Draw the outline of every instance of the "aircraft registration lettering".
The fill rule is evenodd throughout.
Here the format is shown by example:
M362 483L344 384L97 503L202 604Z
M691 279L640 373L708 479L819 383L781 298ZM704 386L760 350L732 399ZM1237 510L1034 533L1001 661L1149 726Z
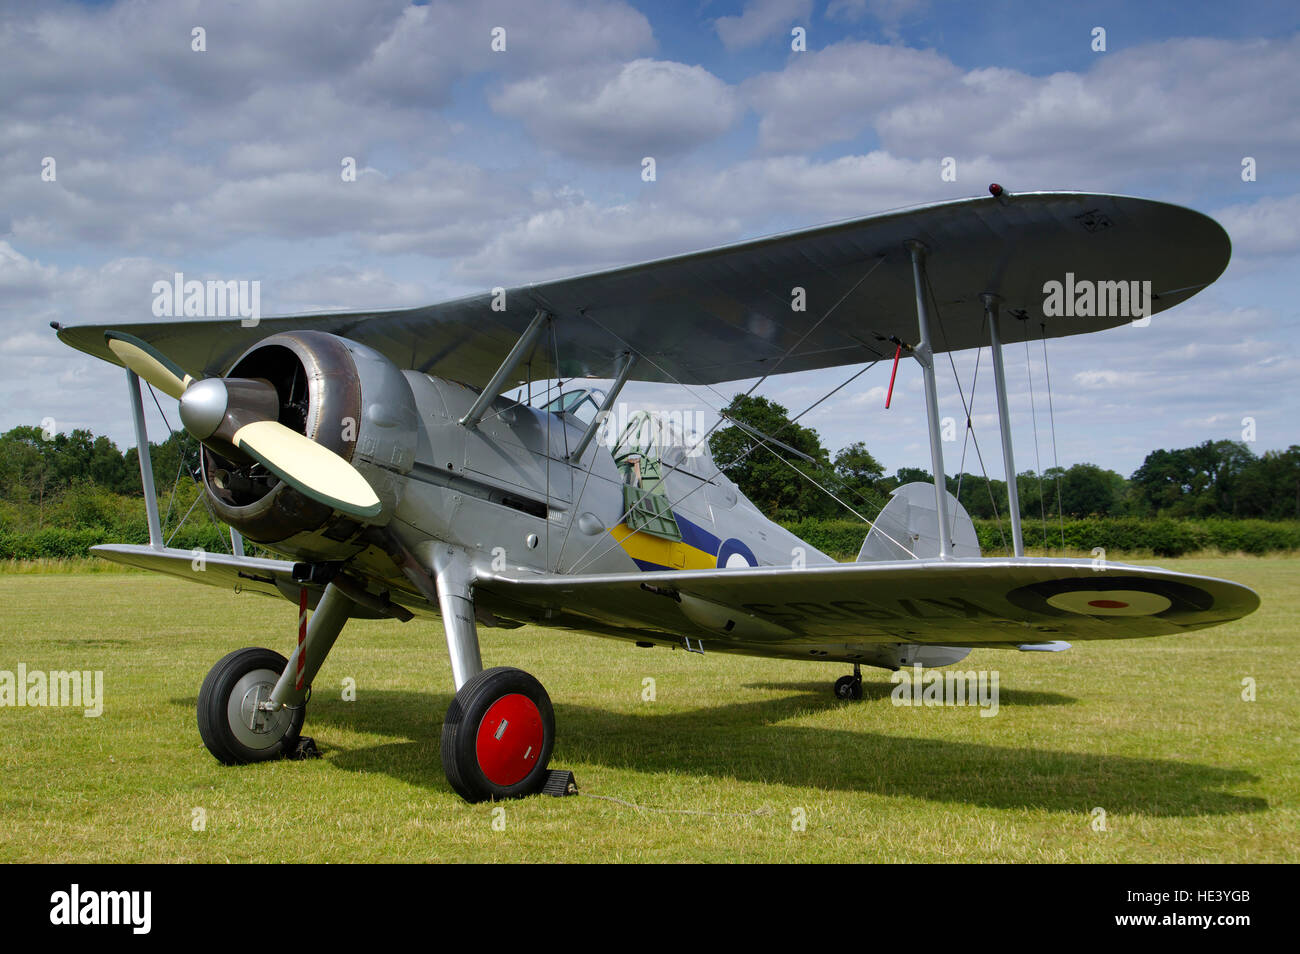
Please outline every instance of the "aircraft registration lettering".
M892 611L883 606L863 601L843 600L826 604L804 601L780 604L762 603L743 603L742 608L754 614L763 616L778 622L863 620L877 620L896 619L907 616L917 619L987 618L998 619L1002 617L966 599L958 597L945 599L927 597L914 600L901 598L895 601L903 612ZM939 612L923 612L917 603L929 603Z

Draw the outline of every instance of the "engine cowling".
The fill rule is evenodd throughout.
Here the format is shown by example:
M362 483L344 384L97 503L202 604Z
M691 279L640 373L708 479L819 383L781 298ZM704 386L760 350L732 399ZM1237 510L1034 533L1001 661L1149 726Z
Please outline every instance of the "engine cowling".
M300 493L260 465L240 463L205 446L202 455L204 488L215 514L249 539L303 560L339 560L355 554L366 545L357 538L367 527L387 524L402 492L400 476L411 470L418 439L419 419L410 387L401 371L389 360L371 348L332 334L310 330L279 333L264 339L235 361L226 377L269 381L279 400L279 422L331 450L354 466L368 480L383 505L379 515L362 520L339 512Z

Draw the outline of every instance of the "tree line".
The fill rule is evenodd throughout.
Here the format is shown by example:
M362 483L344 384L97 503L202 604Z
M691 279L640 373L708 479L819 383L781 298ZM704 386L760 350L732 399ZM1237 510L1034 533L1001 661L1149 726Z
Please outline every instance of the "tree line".
M1208 440L1195 447L1153 450L1129 477L1090 463L1018 473L1016 481L1023 520L1119 516L1134 517L1300 519L1300 444L1256 455L1244 442ZM853 443L831 456L815 430L791 421L786 408L763 397L735 395L724 416L748 424L752 431L732 424L719 428L708 438L714 460L768 517L782 521L846 516L844 504L871 518L900 484L933 479L926 469L905 467L888 476L863 442ZM946 477L946 485L974 518L1007 518L1006 481L964 472ZM751 433L759 431L800 453L794 454Z
M1194 447L1154 450L1129 477L1088 463L1017 474L1022 519L1095 516L1300 519L1300 445L1257 455L1242 441L1207 441ZM884 505L893 489L908 482L931 480L928 470L904 467L889 475L861 441L829 454L816 430L791 421L786 408L764 397L737 395L725 411L727 417L747 424L751 431L731 423L719 428L708 439L714 460L768 517L780 521L849 516L846 506L870 518ZM7 523L14 523L15 511L33 515L38 526L43 509L75 487L135 498L142 496L137 449L120 450L109 438L81 429L51 435L34 426L18 426L0 435L0 500L8 505ZM986 480L983 474L963 473L946 477L947 486L975 519L1007 518L1006 485L1002 479ZM178 431L150 447L156 487L165 494L177 477L198 474L198 444ZM754 435L753 430L781 442L777 446Z

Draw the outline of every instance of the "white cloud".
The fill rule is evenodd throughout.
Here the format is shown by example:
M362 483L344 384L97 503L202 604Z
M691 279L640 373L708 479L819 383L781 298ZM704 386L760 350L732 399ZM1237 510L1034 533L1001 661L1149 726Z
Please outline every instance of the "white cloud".
M579 69L538 76L509 85L491 99L494 111L521 120L535 139L567 155L612 160L638 165L644 156L672 156L714 138L729 129L740 115L734 90L702 67L641 58L617 68Z
M453 274L468 281L479 281L487 286L516 284L588 272L707 247L722 242L739 227L735 218L721 218L647 203L601 206L589 201L580 201L534 214L498 234L477 253L458 262Z
M1086 188L1144 194L1218 211L1234 242L1234 267L1214 288L1150 324L1049 343L1061 460L1093 459L1128 473L1149 449L1232 435L1241 415L1259 419L1261 447L1296 443L1300 413L1289 273L1300 248L1298 36L1258 40L1179 39L1122 49L1089 60L1087 69L1039 77L1022 71L1012 38L988 51L937 31L938 50L844 40L843 20L872 17L886 37L925 4L905 0L833 1L809 33L813 51L788 56L775 41L808 4L752 4L717 30L782 56L724 56L706 35L709 60L668 32L660 50L645 15L618 0L492 0L484 3L324 0L225 6L123 0L107 5L52 5L0 16L0 331L12 345L0 358L1 427L53 415L127 438L121 373L58 345L46 324L147 318L153 281L180 269L191 277L262 278L266 312L403 305L671 254L786 229L982 191L994 179L1012 188ZM885 463L929 466L916 367L904 364L890 411L882 410L887 360L815 413L828 447L864 438ZM1008 349L1008 373L1021 469L1033 464L1024 348ZM784 377L766 383L798 411L853 371ZM985 456L996 455L986 354L975 412ZM669 157L654 184L639 181L641 156ZM950 374L939 383L944 414L961 415ZM1040 439L1046 430L1038 346L1033 349ZM208 29L208 53L189 51L189 27L199 21ZM1259 158L1260 184L1239 182L1241 156ZM958 182L939 179L941 157L958 158ZM39 160L57 157L58 182L41 182ZM490 51L491 27L507 29L507 53ZM357 159L358 181L340 181L341 157ZM964 383L973 371L974 354L955 356ZM745 110L755 114L757 142L751 145ZM753 62L782 64L754 76Z
M783 70L754 77L742 84L746 99L760 115L760 143L768 151L800 152L873 132L893 155L981 156L1065 174L1082 170L1091 178L1132 176L1135 166L1148 176L1160 171L1236 173L1243 153L1275 147L1292 156L1300 142L1300 87L1294 81L1294 63L1300 55L1300 36L1274 40L1173 39L1108 54L1086 72L1033 76L1004 66L962 70L938 52L864 42L845 42L792 58Z
M971 190L966 184L938 183L939 160L902 159L880 150L863 155L847 155L819 162L802 156L784 156L745 160L706 174L685 174L660 183L685 206L697 210L711 209L722 215L729 210L746 210L759 227L803 227L843 218L860 216L949 196L967 195ZM972 178L985 168L976 162L966 170Z
M1300 251L1300 193L1288 196L1263 198L1254 202L1229 206L1216 212L1215 216L1227 231L1233 243L1234 255L1267 254L1294 254Z
M0 231L24 243L114 242L140 249L178 252L191 243L205 248L257 234L316 236L374 229L383 248L464 249L452 231L461 222L468 236L511 201L518 215L532 211L513 183L495 175L489 188L482 169L436 165L464 133L464 123L435 109L446 106L457 84L485 75L490 83L541 77L579 62L599 68L654 49L647 18L620 0L557 0L544 6L523 0L492 0L469 7L445 1L414 7L402 0L357 4L344 0L288 0L284 3L218 6L125 0L104 7L54 6L0 18L0 87L6 92L0 120ZM390 172L396 188L338 192L341 159ZM207 31L205 53L190 50L190 29L198 23ZM57 181L41 182L40 158L49 155L57 162ZM491 29L498 24L508 31L506 52L491 51ZM702 89L688 85L681 92L693 99Z
M766 39L792 25L801 23L806 26L812 11L812 0L748 0L740 15L719 17L715 22L715 28L724 46L729 50L737 50L757 45Z
M957 84L962 72L939 53L865 42L842 42L818 51L794 55L782 71L762 74L747 81L741 86L748 102L760 115L759 133L761 146L769 152L804 152L833 142L852 139L871 126L885 110L913 96L933 94L944 86Z
M1073 376L1073 380L1081 387L1091 389L1112 389L1124 383L1126 378L1117 371L1109 370L1087 370L1076 372Z
M0 353L0 431L53 416L60 430L86 426L98 434L109 434L123 446L133 445L121 369L73 351L59 341L48 323L79 324L151 320L152 283L182 269L193 279L226 278L231 276L185 268L173 262L141 257L116 258L96 267L59 268L28 257L5 241L0 241L0 301L4 301L0 330L7 345ZM263 303L267 312L292 312L330 308L404 307L428 301L429 289L417 283L396 280L378 270L339 265L303 271L267 285ZM149 425L155 440L167 434L160 419ZM174 404L164 399L163 406L175 425Z

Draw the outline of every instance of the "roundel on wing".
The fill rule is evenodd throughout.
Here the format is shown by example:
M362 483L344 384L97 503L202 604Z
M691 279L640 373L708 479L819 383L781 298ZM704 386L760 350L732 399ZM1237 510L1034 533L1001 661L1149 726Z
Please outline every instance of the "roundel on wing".
M1045 581L1017 588L1007 594L1008 601L1021 608L1048 615L1084 615L1098 617L1161 617L1173 619L1198 615L1210 609L1214 602L1210 594L1200 588L1180 582L1139 577L1102 577Z
M758 565L758 561L751 549L743 542L734 538L729 538L723 542L719 548L717 556L717 567L722 568L732 568Z
M1147 616L1159 614L1169 609L1172 604L1170 599L1157 593L1133 590L1101 590L1081 589L1054 594L1047 598L1047 603L1054 608L1078 614L1107 616Z

